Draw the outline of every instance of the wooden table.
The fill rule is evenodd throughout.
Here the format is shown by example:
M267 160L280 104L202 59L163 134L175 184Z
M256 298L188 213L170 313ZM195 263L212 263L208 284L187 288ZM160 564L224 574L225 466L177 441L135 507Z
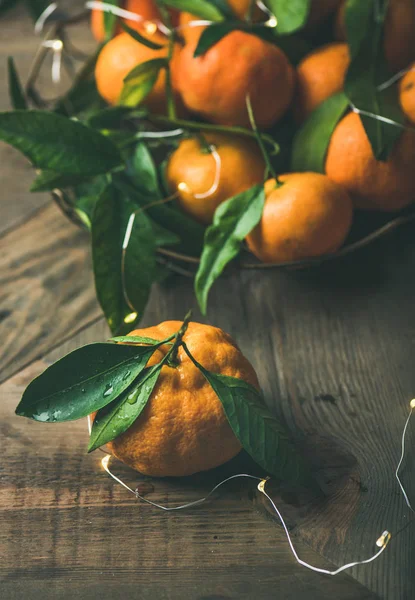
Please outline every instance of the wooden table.
M305 272L232 272L213 289L208 322L222 327L233 335L257 369L268 402L307 451L326 492L325 500L308 506L274 494L290 524L299 556L315 565L328 568L374 554L376 537L386 528L395 534L387 550L377 561L332 578L306 570L295 562L279 523L248 479L228 486L212 502L191 510L168 514L137 501L102 472L99 452L86 456L87 433L84 421L50 427L14 416L14 409L26 384L52 361L81 344L106 338L108 331L94 296L87 236L66 220L47 195L27 192L34 172L23 158L6 146L0 146L1 215L0 230L1 433L0 542L0 597L4 600L89 599L284 599L355 600L377 598L408 600L414 597L414 526L393 477L400 450L400 437L411 397L415 395L414 344L415 251L413 226L408 226L346 261ZM15 9L1 20L0 69L5 82L5 57L12 54L24 76L38 42L30 19ZM195 306L191 281L178 276L155 288L143 324L182 317L187 307ZM146 480L142 485L153 501L170 504L198 499L223 477L224 469L202 476L178 480ZM402 474L409 494L415 500L415 481L411 471L414 430L408 434L408 455ZM135 486L142 478L122 467L117 471ZM0 108L8 108L7 90L1 87ZM85 29L76 34L90 47ZM227 468L237 470L245 466L237 463Z

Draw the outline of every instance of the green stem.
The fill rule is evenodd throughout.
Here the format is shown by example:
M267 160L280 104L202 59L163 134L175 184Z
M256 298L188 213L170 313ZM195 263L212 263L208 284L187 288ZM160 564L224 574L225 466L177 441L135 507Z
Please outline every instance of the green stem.
M224 126L197 122L180 119L173 119L160 115L147 114L147 119L157 124L170 125L194 131L211 131L221 133L241 135L253 139L257 139L257 136L254 131L240 127ZM261 134L262 141L266 143L273 148L273 154L279 153L279 145L272 137L266 134Z
M174 33L171 28L170 19L169 20L168 26L170 29L170 34L168 38L168 54L167 59L169 64L166 69L166 88L167 110L167 114L169 118L174 120L176 117L176 110L174 94L171 78L171 71L170 66L173 55L175 38Z
M168 359L168 364L173 367L176 367L178 364L178 352L179 348L183 343L183 337L187 330L192 314L191 309L186 315L184 319L181 327L176 335L175 341L172 347L169 351L167 355Z
M270 160L269 155L267 151L263 142L263 136L259 131L256 124L253 112L252 106L249 95L246 98L246 102L249 119L254 133L261 150L268 171L276 181L276 187L279 187L284 184L279 180L275 170Z

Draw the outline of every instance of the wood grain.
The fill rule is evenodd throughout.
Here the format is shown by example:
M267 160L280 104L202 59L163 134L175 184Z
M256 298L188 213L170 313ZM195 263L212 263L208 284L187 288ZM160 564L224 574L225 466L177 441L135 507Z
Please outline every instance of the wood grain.
M0 495L0 551L3 558L0 568L0 589L7 600L21 599L124 598L198 599L253 598L269 599L279 597L289 600L311 599L368 600L376 597L346 574L333 578L323 577L299 567L291 555L282 529L273 521L264 517L262 503L255 490L255 483L245 479L230 483L211 502L197 508L179 513L164 513L136 500L107 476L100 468L101 453L86 455L87 430L85 420L51 427L15 417L13 411L24 386L54 357L79 345L106 337L106 325L99 323L76 336L44 361L39 361L1 385L0 423L3 435L9 440L3 455L3 483ZM219 481L242 466L234 463L206 474L183 479L155 479L143 478L115 461L113 469L134 487L139 484L153 501L174 506L203 496ZM327 569L330 565L296 538L297 550L304 559Z
M68 222L55 205L51 204L45 207L34 217L0 239L0 328L2 343L0 350L0 376L3 380L29 362L41 356L51 348L101 314L95 296L87 235Z
M285 490L272 489L274 496L293 529L301 557L321 566L325 563L315 552L319 552L336 565L371 555L378 535L386 528L394 534L388 549L376 563L353 569L351 577L326 578L306 571L294 563L281 530L248 485L239 484L220 495L219 501L179 515L162 515L132 501L99 470L98 455L85 456L86 434L83 422L57 426L39 425L14 416L13 410L26 383L43 367L77 345L108 336L103 321L76 333L101 314L94 298L87 237L67 222L54 206L46 206L25 191L24 179L31 180L24 161L7 149L0 157L1 194L0 245L0 317L2 378L18 373L0 387L2 447L0 503L0 596L6 600L56 598L215 598L354 599L380 597L386 600L412 600L415 581L414 559L414 525L393 476L399 456L400 437L411 397L415 396L414 345L415 246L413 226L408 226L349 259L301 272L229 272L212 290L208 320L232 334L256 368L268 403L302 445L327 496L320 502L294 497ZM175 276L154 289L143 325L183 316L195 303L191 282ZM0 54L13 54L24 69L37 42L31 35L31 23L12 10L1 24ZM220 473L194 479L154 482L153 499L168 503L199 497ZM408 455L401 473L411 499L415 497L415 481L410 472L413 427L408 432ZM0 102L5 106L5 91L0 91Z

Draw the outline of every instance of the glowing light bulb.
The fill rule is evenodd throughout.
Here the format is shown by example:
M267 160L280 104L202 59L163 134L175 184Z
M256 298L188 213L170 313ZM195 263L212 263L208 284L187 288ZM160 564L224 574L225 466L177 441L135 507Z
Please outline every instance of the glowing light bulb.
M143 25L144 25L144 28L147 34L151 35L155 34L158 28L157 24L155 22L149 21L145 21Z
M124 323L128 324L134 322L136 319L138 315L137 312L132 312L130 313L124 317Z
M190 192L190 190L189 186L183 181L178 184L177 189L182 192Z
M277 26L278 22L276 17L275 16L271 16L269 20L265 22L265 26L272 28L274 28Z
M411 409L415 409L415 399L412 399L410 403L410 407Z
M110 456L109 454L105 456L104 456L101 461L101 464L104 470L108 472L108 464L110 460Z
M383 548L387 545L391 538L391 533L386 530L385 530L376 542L376 544L379 548Z

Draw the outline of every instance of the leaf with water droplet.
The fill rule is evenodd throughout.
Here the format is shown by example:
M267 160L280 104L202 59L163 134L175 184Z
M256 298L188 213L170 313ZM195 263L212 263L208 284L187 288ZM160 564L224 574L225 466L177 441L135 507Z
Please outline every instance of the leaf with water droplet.
M158 345L145 346L120 345L108 343L91 344L80 348L69 354L49 367L27 387L15 413L39 421L49 421L53 419L60 422L82 418L105 406L119 397L130 386L143 370L157 347L163 343L159 341Z
M140 415L144 409L157 382L164 360L156 365L145 369L138 378L119 398L110 404L99 410L93 423L88 449L88 453L92 451L114 439L128 429Z

